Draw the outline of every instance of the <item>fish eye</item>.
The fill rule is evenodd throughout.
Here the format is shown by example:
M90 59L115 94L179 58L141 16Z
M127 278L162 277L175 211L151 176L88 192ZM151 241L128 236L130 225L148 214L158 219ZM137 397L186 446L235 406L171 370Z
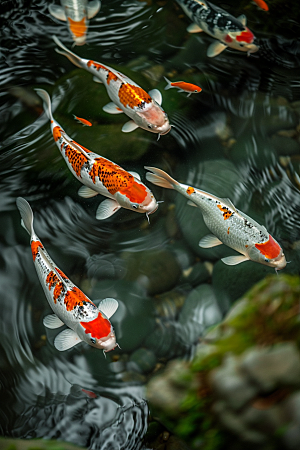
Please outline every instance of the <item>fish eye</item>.
M152 125L150 124L148 124L148 128L152 129Z
M92 344L96 344L96 339L92 337L91 339L90 337L90 340Z
M199 91L195 90L193 91L196 93Z
M138 205L136 204L132 204L132 207L136 209L138 209Z
M242 47L245 45L241 43L239 44L241 48Z

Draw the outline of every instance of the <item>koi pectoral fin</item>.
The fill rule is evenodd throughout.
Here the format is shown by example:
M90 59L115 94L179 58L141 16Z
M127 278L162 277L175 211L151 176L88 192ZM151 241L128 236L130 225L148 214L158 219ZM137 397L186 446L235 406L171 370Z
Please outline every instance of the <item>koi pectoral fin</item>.
M237 17L237 18L245 27L247 23L247 19L246 16L244 14L241 15Z
M86 186L82 186L78 191L78 195L81 197L86 198L90 198L95 196L98 195L98 192Z
M207 235L200 240L199 245L200 247L205 248L209 248L217 246L223 244L223 242L213 235Z
M96 213L96 218L99 220L103 220L111 216L117 212L121 207L116 200L110 199L106 199L99 205L97 210Z
M135 130L139 127L133 120L131 120L129 121L123 125L122 130L123 132L127 133L131 132Z
M98 308L99 310L105 314L107 318L110 318L116 311L119 305L118 306L118 301L113 298L105 298L99 303Z
M118 107L115 103L111 102L110 102L102 108L103 110L104 111L110 114L120 114L124 112L121 108Z
M129 173L135 178L139 180L141 180L141 179L140 175L136 172L132 171L128 171L128 173Z
M62 21L66 21L67 20L66 17L65 12L63 7L53 4L51 4L48 6L50 14L57 19Z
M100 84L104 84L103 83L97 76L93 76L93 81Z
M101 1L99 0L93 0L89 2L87 6L87 15L88 19L90 19L94 17L99 11L101 7Z
M56 314L52 314L44 317L43 322L44 326L47 328L51 329L55 329L60 327L64 325L64 322L59 319Z
M82 341L79 337L74 331L70 329L66 329L58 334L55 339L54 341L54 345L57 350L62 351L68 350Z
M238 255L240 256L231 256L220 259L223 260L221 261L228 265L236 265L249 260L249 258L243 255Z
M153 89L148 92L150 96L151 96L154 101L156 101L160 106L162 103L162 96L161 92L157 89Z
M187 28L187 31L190 33L194 33L203 32L203 30L195 23L190 24Z
M227 48L227 45L224 44L220 42L214 42L208 47L207 54L208 57L212 57L216 56L221 53L221 52Z

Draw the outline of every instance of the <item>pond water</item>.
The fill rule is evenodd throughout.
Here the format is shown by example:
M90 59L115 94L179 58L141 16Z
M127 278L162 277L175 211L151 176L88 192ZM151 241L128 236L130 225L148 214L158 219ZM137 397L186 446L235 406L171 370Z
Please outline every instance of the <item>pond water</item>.
M56 53L52 35L57 35L69 49L73 45L66 24L50 16L46 0L1 2L1 105L0 260L0 331L1 391L0 424L1 434L20 438L43 437L64 440L95 449L146 449L143 439L147 430L149 410L145 397L145 386L152 373L175 357L191 358L197 341L207 327L220 321L232 303L256 282L274 270L251 262L232 267L224 265L219 258L235 253L225 245L205 250L198 246L199 240L208 233L200 211L187 205L184 197L146 182L144 165L162 168L179 181L205 190L220 197L229 197L235 206L266 227L282 246L290 264L283 270L287 273L299 273L300 207L300 77L299 13L296 6L287 12L283 1L271 2L270 13L265 13L249 2L215 2L236 16L246 13L249 27L259 40L260 51L250 56L228 49L215 58L208 58L205 53L212 39L204 33L190 35L185 31L190 22L174 1L103 0L100 12L90 21L86 45L72 49L79 56L108 64L130 77L146 90L157 88L163 93L163 106L174 126L169 134L160 138L141 129L129 134L120 132L125 120L124 115L111 116L103 112L102 107L110 101L104 87L92 81L92 75L74 66L64 57ZM107 297L119 299L119 309L111 319L120 347L104 356L102 352L83 343L64 353L58 352L52 344L58 330L46 330L42 323L43 317L51 312L33 265L28 236L20 224L20 216L15 203L17 196L25 197L32 206L36 233L59 268L93 301ZM52 97L54 116L71 137L84 146L132 171L137 171L162 203L148 223L145 216L123 209L103 222L96 220L95 214L101 198L82 199L77 192L81 185L70 173L54 142L39 98L33 90L38 87L46 89ZM202 92L188 97L174 89L166 91L163 76L196 84L202 87ZM73 120L73 114L91 121L93 127L84 127Z

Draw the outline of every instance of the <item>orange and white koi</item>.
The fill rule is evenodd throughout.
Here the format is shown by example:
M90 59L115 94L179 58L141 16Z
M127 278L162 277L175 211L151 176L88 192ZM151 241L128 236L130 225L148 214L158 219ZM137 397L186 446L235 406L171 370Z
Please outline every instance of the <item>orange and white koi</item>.
M61 6L50 4L48 8L51 15L57 19L62 21L66 21L68 25L69 30L72 36L75 45L81 45L85 44L86 40L86 36L88 29L89 19L95 16L99 11L101 7L101 0L93 0L89 2L86 0L61 0Z
M73 114L74 119L76 120L84 126L90 126L88 127L92 126L92 123L86 119L82 118L79 117Z
M162 135L167 134L171 128L167 115L161 106L162 98L160 91L154 89L148 93L145 91L132 80L121 73L101 63L86 59L81 58L66 48L55 35L53 37L54 41L63 51L56 49L57 52L67 57L72 63L81 68L85 69L94 75L94 80L104 84L107 90L108 95L112 101L102 108L104 111L111 114L119 114L124 112L131 120L122 127L122 132L129 132L133 131L139 127L148 131Z
M257 5L260 8L265 11L269 11L269 7L268 6L264 0L253 0Z
M144 167L153 173L146 173L146 178L151 182L159 186L170 189L174 189L186 197L191 205L200 208L206 225L213 234L205 237L200 240L199 245L204 248L208 248L224 244L232 248L242 255L222 258L222 260L225 264L234 265L250 260L275 268L277 270L284 268L286 264L285 256L281 247L278 243L268 232L265 227L261 225L236 208L229 199L223 199L195 188L178 182L171 177L165 172L159 169L151 167Z
M213 57L219 54L228 47L245 52L248 54L258 51L259 47L254 42L255 37L251 31L246 26L246 17L242 15L236 18L231 15L226 11L219 7L205 0L176 0L187 15L193 22L187 29L190 33L195 33L203 31L218 40L210 45L207 51L207 57Z
M33 227L33 213L29 204L24 198L18 197L16 202L22 218L22 225L30 235L31 248L35 268L49 304L54 313L45 317L43 321L44 326L50 329L55 329L65 325L69 327L57 335L54 341L54 344L57 350L62 351L69 349L83 341L96 348L101 349L105 352L112 350L117 346L115 334L109 319L116 311L118 307L118 301L112 298L107 298L101 301L98 307L77 287L70 280L55 264L45 249L42 243L36 234Z
M134 172L128 172L113 162L87 149L71 139L58 123L54 119L52 114L50 97L46 91L41 89L36 89L36 91L43 101L44 109L51 122L51 130L55 141L68 167L72 173L84 186L80 188L78 193L81 197L88 198L101 194L109 198L99 204L96 214L96 218L100 220L110 217L122 207L134 211L148 215L156 211L158 204L151 191L142 183L138 174Z
M200 93L202 90L202 88L194 84L185 82L184 81L172 82L168 79L169 78L164 77L165 81L168 83L166 87L165 86L165 90L167 90L171 88L177 88L180 90L177 92L187 92L188 94L187 98L188 97L193 93Z

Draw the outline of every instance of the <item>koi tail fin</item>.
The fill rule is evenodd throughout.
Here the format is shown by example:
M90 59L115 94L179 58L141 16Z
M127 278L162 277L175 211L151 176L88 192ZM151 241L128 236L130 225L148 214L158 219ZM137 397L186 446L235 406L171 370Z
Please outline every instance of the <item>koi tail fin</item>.
M174 186L179 184L178 182L165 172L162 170L157 168L145 166L145 169L152 171L154 173L146 173L146 179L152 183L158 186L170 189L174 189Z
M83 66L81 62L81 58L72 52L66 47L62 44L60 40L54 35L52 36L54 41L63 51L62 51L59 49L55 49L56 52L65 56L76 66L80 68L84 67Z
M167 87L166 85L164 89L167 90L171 88L172 88L171 83L171 82L168 78L164 77L164 78L167 83Z
M21 219L21 224L23 227L29 234L31 237L34 233L33 226L33 213L31 208L29 204L24 198L20 197L18 197L16 201L17 206L20 212L22 220Z
M43 104L44 110L46 114L50 121L54 120L53 119L52 115L51 100L49 95L48 92L42 89L37 89L39 88L35 89L35 90L39 96L40 96L43 101Z

